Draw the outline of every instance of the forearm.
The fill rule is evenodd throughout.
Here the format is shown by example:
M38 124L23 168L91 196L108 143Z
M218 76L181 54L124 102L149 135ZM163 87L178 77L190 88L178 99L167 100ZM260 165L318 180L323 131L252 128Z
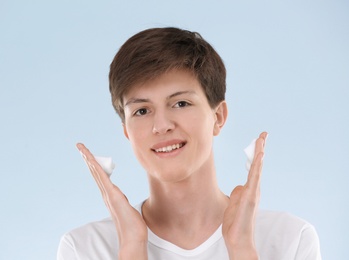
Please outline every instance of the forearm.
M137 259L138 260L148 260L147 245L146 241L145 243L140 244L136 245L125 245L120 247L118 255L118 259L121 260Z
M258 253L252 252L238 252L240 253L233 254L229 253L229 259L232 260L259 260L259 258L257 254Z
M255 246L253 242L247 243L245 240L245 243L241 243L244 239L240 239L238 243L233 243L233 242L226 239L225 240L225 244L226 244L230 260L259 260L258 252L257 251Z

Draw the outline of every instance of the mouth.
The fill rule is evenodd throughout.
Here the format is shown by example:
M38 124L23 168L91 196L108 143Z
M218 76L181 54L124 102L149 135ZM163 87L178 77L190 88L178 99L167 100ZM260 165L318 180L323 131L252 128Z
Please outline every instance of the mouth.
M185 144L184 141L183 143L179 143L175 144L162 147L157 149L153 149L154 152L159 153L168 153L175 150L182 148Z

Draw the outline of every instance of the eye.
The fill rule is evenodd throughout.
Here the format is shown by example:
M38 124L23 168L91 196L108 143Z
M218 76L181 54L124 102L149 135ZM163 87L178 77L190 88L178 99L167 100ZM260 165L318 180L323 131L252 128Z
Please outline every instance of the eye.
M174 106L175 108L179 108L189 106L190 104L188 102L184 101L181 101L177 102Z
M148 113L148 110L145 108L140 108L142 109L139 109L133 114L137 116L142 116Z

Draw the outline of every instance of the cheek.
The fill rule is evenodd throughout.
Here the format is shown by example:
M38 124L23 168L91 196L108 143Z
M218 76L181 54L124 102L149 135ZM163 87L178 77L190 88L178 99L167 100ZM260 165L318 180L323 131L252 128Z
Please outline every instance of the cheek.
M136 148L140 148L145 145L147 138L146 140L146 136L142 130L141 129L139 130L133 130L129 132L129 139L132 146L135 152L139 149Z
M128 137L134 153L136 156L138 160L142 162L144 157L144 152L148 150L150 146L147 141L148 140L149 132L146 127L143 126L145 125L139 126L135 124L129 124L127 127Z
M149 123L143 120L133 120L131 119L126 122L126 127L129 139L130 139L131 143L135 143L144 138L145 138L149 131Z
M148 161L146 157L146 153L147 147L145 147L144 142L142 142L138 137L135 139L130 139L131 144L132 148L134 154L137 159L138 162L145 168L147 167L146 162Z
M191 123L186 126L186 130L195 141L197 147L196 149L203 151L203 149L210 148L209 142L210 144L213 140L214 122L211 118L206 115L207 116L196 117L192 117L190 120Z
M198 135L202 135L207 137L209 135L213 135L214 126L214 122L213 118L207 115L207 113L206 113L201 116L195 116L190 119L191 124L191 129L193 129L193 131L197 132Z

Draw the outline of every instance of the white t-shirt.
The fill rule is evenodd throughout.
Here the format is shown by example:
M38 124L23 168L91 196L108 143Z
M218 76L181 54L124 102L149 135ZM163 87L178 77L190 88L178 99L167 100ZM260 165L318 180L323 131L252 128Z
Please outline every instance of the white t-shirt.
M285 213L260 210L257 214L255 232L255 242L260 260L321 260L319 242L318 237L313 226L303 220ZM62 237L59 247L57 257L58 260L114 260L118 259L118 240L116 230L111 217L100 221L93 222L73 230ZM229 260L227 249L222 234L222 227L220 226L212 235L210 238L196 248L191 250L185 250L157 236L148 228L148 260L181 260L185 259L192 260ZM135 208L141 213L141 203Z

